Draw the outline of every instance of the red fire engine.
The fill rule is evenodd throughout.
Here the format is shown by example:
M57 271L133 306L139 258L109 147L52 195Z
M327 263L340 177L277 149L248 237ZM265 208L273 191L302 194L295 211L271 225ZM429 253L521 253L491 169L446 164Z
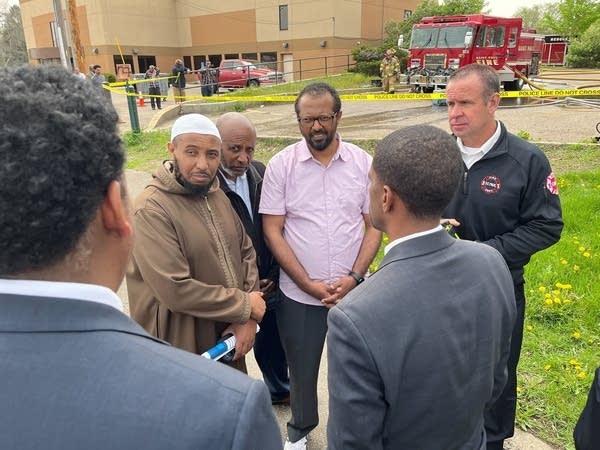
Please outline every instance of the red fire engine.
M421 21L413 26L409 52L407 74L402 77L414 90L430 93L437 89L444 89L449 76L460 67L472 63L490 64L497 71L504 89L508 91L520 90L524 83L517 71L527 77L538 74L544 40L543 36L522 31L522 18L504 18L482 15L473 15L424 17Z

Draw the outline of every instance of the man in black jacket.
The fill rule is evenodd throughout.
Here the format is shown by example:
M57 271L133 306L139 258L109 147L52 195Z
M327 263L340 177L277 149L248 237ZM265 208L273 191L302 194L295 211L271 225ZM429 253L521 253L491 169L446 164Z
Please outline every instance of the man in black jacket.
M533 254L554 244L559 240L563 224L556 180L546 156L535 146L508 132L502 123L495 120L495 112L500 103L498 75L492 67L479 64L471 64L460 69L451 76L447 88L448 115L450 128L457 139L464 163L464 171L461 183L444 214L452 223L459 238L482 242L493 247L501 253L510 269L514 285L517 310L517 318L511 339L511 352L508 362L508 381L500 397L485 414L487 450L502 449L504 440L513 435L516 409L517 366L522 342L525 305L524 284L524 268ZM473 280L487 275L476 270L472 274Z
M261 290L267 303L267 310L260 325L262 330L257 334L254 349L255 356L271 395L272 404L289 404L289 381L286 357L280 339L276 323L276 308L278 303L277 288L279 268L263 239L262 218L258 212L265 164L253 160L256 141L256 132L254 127L246 117L236 112L222 114L216 124L222 139L221 165L218 174L220 186L227 196L242 222L248 235L251 237L257 256Z

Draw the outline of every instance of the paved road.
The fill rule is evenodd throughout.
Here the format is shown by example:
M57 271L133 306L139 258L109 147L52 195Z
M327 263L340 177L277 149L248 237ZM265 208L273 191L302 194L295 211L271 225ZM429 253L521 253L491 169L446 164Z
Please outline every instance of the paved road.
M595 127L600 117L598 111L600 104L592 105L582 103L583 99L574 98L566 101L562 99L547 99L543 101L528 99L505 99L496 116L505 123L508 129L516 133L520 131L527 132L535 142L578 143L598 135ZM400 127L418 124L428 124L448 131L446 106L433 106L430 101L381 100L383 101L349 101L343 103L343 116L339 129L344 139L372 138L381 138ZM299 136L292 104L282 103L251 104L244 112L255 125L259 136L264 137ZM162 110L153 111L146 101L146 106L137 108L141 130L169 128L178 115L179 108L169 98ZM200 99L184 103L183 113L200 112L215 120L227 105L219 103L207 103ZM125 96L113 92L113 103L120 116L125 122L120 125L122 132L131 128ZM551 86L569 88L573 85L556 83Z

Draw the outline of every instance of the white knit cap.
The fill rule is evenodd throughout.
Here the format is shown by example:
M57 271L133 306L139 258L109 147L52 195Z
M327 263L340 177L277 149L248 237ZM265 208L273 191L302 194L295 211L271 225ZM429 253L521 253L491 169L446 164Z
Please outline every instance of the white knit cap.
M171 142L179 135L187 133L192 133L209 135L213 135L221 140L219 132L215 124L206 116L199 114L189 114L179 117L173 124L171 132Z

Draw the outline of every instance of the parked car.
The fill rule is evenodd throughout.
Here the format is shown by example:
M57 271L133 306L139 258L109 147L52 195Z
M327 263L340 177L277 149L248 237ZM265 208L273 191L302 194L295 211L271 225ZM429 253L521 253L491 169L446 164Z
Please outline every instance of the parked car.
M271 69L266 64L251 60L233 59L225 59L221 61L218 72L218 83L219 87L230 88L257 87L263 84L278 84L284 82L284 78L282 73Z

